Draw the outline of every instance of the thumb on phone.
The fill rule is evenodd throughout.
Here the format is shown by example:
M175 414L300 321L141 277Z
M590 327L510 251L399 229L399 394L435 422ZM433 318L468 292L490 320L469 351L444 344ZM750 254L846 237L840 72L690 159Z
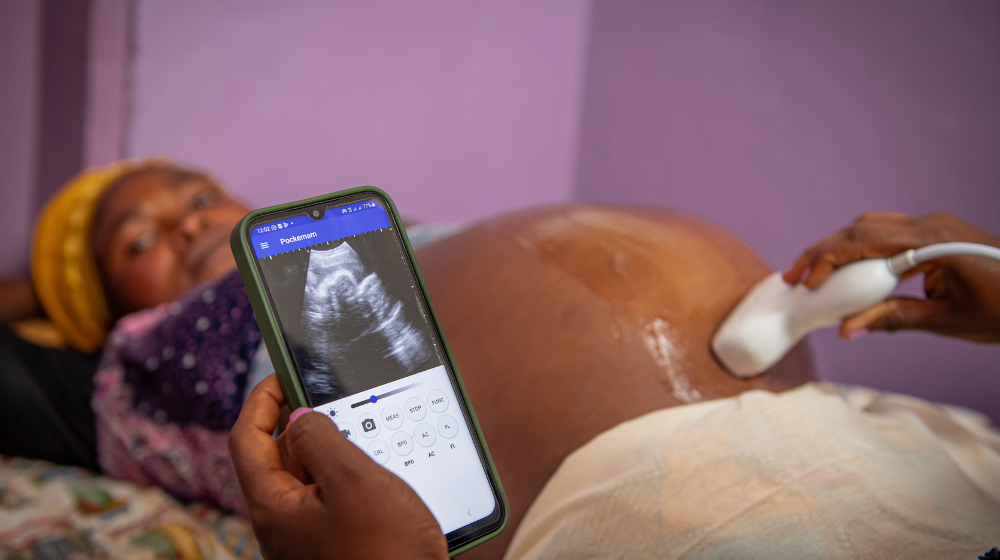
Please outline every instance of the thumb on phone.
M291 423L284 435L288 458L296 469L303 469L310 478L321 485L331 489L340 486L357 482L360 477L374 465L364 452L345 438L332 420L320 413L310 412L298 417Z
M841 325L839 333L843 340L854 340L867 331L928 330L935 321L946 314L948 304L942 301L927 299L907 297L892 297L858 314L844 320Z
M325 547L303 542L309 550L326 550L332 558L447 558L447 542L438 523L426 505L407 483L371 459L367 454L341 434L334 422L323 414L307 412L295 417L285 434L289 459L298 464L315 483L305 486L311 497L309 503L321 511L311 511L298 522L308 525L306 532L331 545ZM304 554L286 554L287 558L312 557Z

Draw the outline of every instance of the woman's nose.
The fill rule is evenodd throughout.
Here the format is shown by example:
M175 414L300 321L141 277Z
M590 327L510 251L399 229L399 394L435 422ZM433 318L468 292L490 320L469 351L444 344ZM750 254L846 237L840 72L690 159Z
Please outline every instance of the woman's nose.
M204 229L206 225L203 213L199 211L194 211L186 213L176 221L172 237L179 243L185 247L197 239Z

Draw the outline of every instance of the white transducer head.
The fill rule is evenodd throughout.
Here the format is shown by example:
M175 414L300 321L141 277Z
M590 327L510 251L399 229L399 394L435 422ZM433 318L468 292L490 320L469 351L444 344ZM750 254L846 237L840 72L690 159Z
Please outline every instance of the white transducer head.
M712 341L712 349L715 355L731 373L739 377L750 377L761 373L774 365L811 330L839 323L844 318L868 308L886 298L898 284L898 278L889 268L887 259L870 259L849 264L837 270L816 290L810 290L800 283L794 286L785 283L780 272L773 273L756 285L723 322Z

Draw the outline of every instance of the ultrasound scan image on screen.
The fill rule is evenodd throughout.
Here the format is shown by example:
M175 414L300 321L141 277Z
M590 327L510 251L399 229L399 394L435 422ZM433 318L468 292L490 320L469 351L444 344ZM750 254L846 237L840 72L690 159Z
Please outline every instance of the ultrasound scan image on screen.
M431 327L400 244L391 228L384 228L275 255L259 260L287 341L312 407L442 365Z

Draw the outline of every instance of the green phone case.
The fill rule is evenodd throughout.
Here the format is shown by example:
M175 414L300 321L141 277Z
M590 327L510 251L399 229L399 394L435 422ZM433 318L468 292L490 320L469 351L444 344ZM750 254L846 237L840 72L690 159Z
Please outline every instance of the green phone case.
M254 219L263 215L297 208L355 194L370 193L377 195L386 202L395 224L402 223L393 201L385 192L373 186L363 186L294 202L269 207L252 211L239 222L233 230L230 239L231 248L262 335L290 410L309 405L295 371L295 367L277 327L277 322L264 294L261 280L254 262L256 258L249 242L248 224ZM481 449L486 460L491 478L498 492L501 502L503 521L497 529L450 552L452 557L467 551L499 535L506 527L509 517L509 505L500 480L450 348L442 330L408 238L404 229L400 226L399 230L407 254L426 301L432 319L440 337L451 368L455 376L460 395L464 402Z

